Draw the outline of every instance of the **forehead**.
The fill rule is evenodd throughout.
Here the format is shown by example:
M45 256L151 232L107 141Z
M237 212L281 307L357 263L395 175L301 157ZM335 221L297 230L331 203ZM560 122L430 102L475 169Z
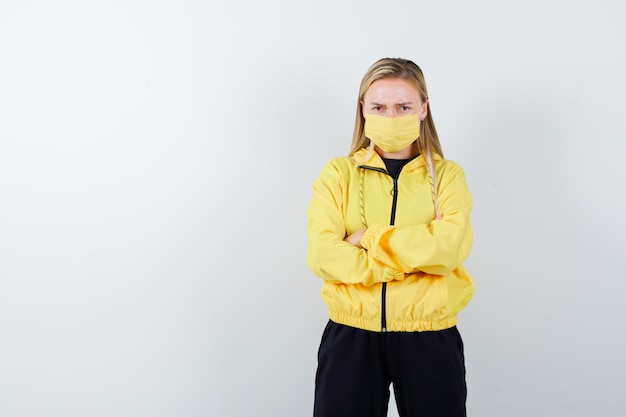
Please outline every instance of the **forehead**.
M403 79L397 78L388 78L375 81L368 89L364 95L364 100L371 102L414 102L421 101L419 93L413 85Z

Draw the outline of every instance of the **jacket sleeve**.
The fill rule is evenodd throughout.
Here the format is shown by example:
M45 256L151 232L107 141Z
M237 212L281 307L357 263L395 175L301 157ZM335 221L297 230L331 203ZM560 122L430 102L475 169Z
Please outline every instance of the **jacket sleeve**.
M307 212L308 218L308 242L307 263L312 272L326 281L335 283L371 285L378 283L404 279L404 273L368 256L368 252L344 241L346 234L346 229L343 214L345 187L345 181L338 168L332 160L323 170L313 187L314 194Z
M472 199L467 186L464 174L460 166L453 163L441 173L439 181L438 201L441 220L436 219L427 224L412 225L402 227L371 225L363 236L361 243L375 261L406 273L421 271L429 274L446 275L461 265L469 254L473 240L473 234L469 219L472 206Z

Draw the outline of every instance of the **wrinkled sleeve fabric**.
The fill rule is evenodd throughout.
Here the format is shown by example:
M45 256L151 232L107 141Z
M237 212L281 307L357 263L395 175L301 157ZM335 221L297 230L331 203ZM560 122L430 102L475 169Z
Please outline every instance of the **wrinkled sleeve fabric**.
M438 201L441 219L431 221L430 223L400 227L372 224L363 236L361 243L373 260L379 263L406 273L423 272L436 275L447 275L462 264L469 254L473 240L473 234L470 223L470 214L472 207L472 199L467 186L465 176L460 166L450 161L441 173L439 178Z
M337 160L333 160L326 165L313 186L313 197L307 211L308 221L307 233L308 239L307 263L313 273L328 282L369 286L378 283L404 279L404 273L387 265L369 256L366 250L352 245L344 241L346 234L346 229L343 215L344 199L346 195L346 181L339 168Z

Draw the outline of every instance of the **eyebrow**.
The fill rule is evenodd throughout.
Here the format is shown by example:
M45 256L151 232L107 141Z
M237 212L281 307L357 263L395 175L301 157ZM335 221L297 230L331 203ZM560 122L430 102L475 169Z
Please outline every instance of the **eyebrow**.
M396 105L404 106L405 105L413 104L413 102L409 102L411 101L407 102L397 103ZM375 102L371 102L368 104L372 105L379 106L384 106L384 104Z

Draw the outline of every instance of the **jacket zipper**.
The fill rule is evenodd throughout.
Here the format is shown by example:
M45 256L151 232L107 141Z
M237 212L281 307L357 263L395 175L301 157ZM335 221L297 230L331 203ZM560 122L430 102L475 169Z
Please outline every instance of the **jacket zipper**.
M387 284L386 282L382 284L381 305L381 332L387 332L386 323L386 296ZM390 220L390 224L392 227L395 223L395 215L397 203L398 186L397 182L397 178L393 178L393 194L391 216ZM388 171L378 168L365 166L361 166L361 168L368 169L380 172L385 174L391 176Z
M391 216L390 223L391 227L395 224L395 217L397 201L398 187L397 182L397 178L393 178L393 195ZM382 288L382 313L381 322L382 332L387 332L386 325L386 294L387 284L385 281Z

